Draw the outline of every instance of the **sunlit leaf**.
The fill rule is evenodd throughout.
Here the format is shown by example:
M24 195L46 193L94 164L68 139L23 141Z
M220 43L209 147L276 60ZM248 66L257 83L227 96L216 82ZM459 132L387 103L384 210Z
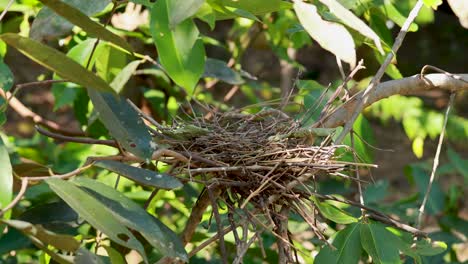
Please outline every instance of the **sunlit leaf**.
M172 176L163 173L159 173L150 170L134 167L120 162L107 160L109 161L96 161L95 166L107 169L132 180L143 185L157 187L157 188L168 189L168 190L182 187L183 185L179 180Z
M398 9L392 4L392 1L385 1L385 5L383 7L382 5L383 13L387 15L389 19L396 23L398 26L402 27L406 20L406 17L402 15ZM418 30L418 25L414 23L412 23L409 28L408 31L410 32L414 32Z
M422 239L417 241L415 247L413 248L416 253L423 256L432 256L440 254L446 251L447 250L447 246L444 242L438 241L432 241L429 239Z
M423 0L424 4L428 7L430 7L434 9L437 9L438 6L442 4L442 0Z
M70 32L73 28L73 24L69 22L64 18L60 16L53 11L47 7L43 7L39 12L33 22L31 28L30 33L30 37L36 40L42 41L45 40L51 40L64 35ZM112 0L62 0L62 2L74 7L82 12L86 15L89 16L97 13L104 9Z
M8 44L12 46L31 59L56 73L63 78L89 88L104 91L112 91L112 88L103 80L79 64L58 51L54 49L33 40L12 33L0 34L0 38Z
M447 0L448 3L455 14L459 19L460 23L464 28L468 29L468 1L458 0Z
M222 20L223 19L230 19L236 17L232 12L226 12L226 10L221 7L228 7L235 8L240 10L244 10L254 15L261 15L282 10L291 8L292 6L290 2L279 0L258 0L254 1L250 0L238 0L234 1L230 0L216 0L210 5L214 6L218 5L218 8L215 8L216 12L216 19ZM216 5L213 4L216 3Z
M0 195L0 209L4 208L11 202L13 194L13 178L12 169L11 165L8 151L1 137L0 138ZM10 210L1 217L7 220L10 216Z
M124 97L117 97L109 93L100 93L94 90L88 89L88 94L95 108L99 114L99 117L101 121L109 131L112 136L128 151L145 160L151 159L153 151L152 144L152 138L148 131L146 126L141 119L139 115L129 104Z
M333 205L326 202L321 202L314 198L314 202L317 207L322 215L326 218L336 223L343 224L348 224L353 223L358 221L359 220L344 211L338 208Z
M195 87L204 70L205 58L205 52L202 40L199 37L199 32L195 24L191 19L187 19L177 25L171 30L169 20L170 7L167 0L158 0L154 5L151 11L150 31L157 48L159 57L162 65L172 79L180 86L186 89L191 90Z
M52 179L45 180L54 192L68 204L84 219L97 229L101 231L109 237L113 241L121 245L135 250L140 253L141 256L146 259L143 247L130 231L116 219L114 215L108 210L106 206L90 195L70 182L59 179L50 178Z
M337 23L326 21L321 18L317 11L317 8L313 5L304 3L299 1L295 1L294 8L300 22L312 38L319 43L321 47L329 51L345 62L350 64L352 68L356 65L356 54L354 42L352 37L345 27Z
M181 242L177 235L163 224L157 219L147 213L142 207L123 195L123 194L110 187L96 181L85 178L79 178L74 181L98 200L105 205L120 222L132 229L140 232L145 239L157 250L163 254L168 256L177 257L187 262L187 255Z
M382 54L384 53L379 36L368 26L366 24L350 11L341 5L338 1L332 0L319 0L328 7L333 14L337 17L346 25L352 28L360 33L365 36L373 40L379 52Z
M113 80L110 84L110 85L114 90L116 93L120 93L124 87L125 85L133 75L136 70L138 66L143 62L139 60L136 61L131 62L126 66L122 69L122 70Z
M417 137L413 140L412 147L413 152L418 158L422 158L423 154L424 146L424 138L420 137Z
M335 234L332 244L336 249L336 250L331 249L330 247L326 246L319 251L319 253L314 260L314 262L319 264L323 263L332 264L358 264L362 251L360 233L361 223L354 223L341 230Z
M219 60L210 58L207 58L206 62L205 67L204 77L209 77L218 79L230 84L235 85L241 84L245 82L244 81L239 73L238 73L229 67L227 65L224 61Z

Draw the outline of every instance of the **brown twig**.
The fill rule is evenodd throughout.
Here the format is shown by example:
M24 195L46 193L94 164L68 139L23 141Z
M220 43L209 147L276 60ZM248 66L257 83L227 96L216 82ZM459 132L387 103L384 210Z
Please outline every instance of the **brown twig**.
M118 144L115 140L102 140L90 138L76 137L67 136L51 132L44 129L37 125L35 127L36 129L39 133L48 137L67 142L73 142L77 143L90 144L105 145L117 148Z
M444 119L444 123L439 137L439 140L435 156L431 173L425 194L423 200L419 209L419 212L417 220L417 227L420 229L422 225L422 220L425 209L426 203L427 203L432 186L435 179L435 174L439 164L439 159L442 146L449 115L450 110L454 102L455 97L455 93L452 93L450 96L449 104L448 104Z
M26 192L28 184L28 180L24 178L22 178L21 183L21 187L17 195L8 205L3 208L0 209L0 217L4 215L6 212L10 210L19 203L21 199L24 195Z

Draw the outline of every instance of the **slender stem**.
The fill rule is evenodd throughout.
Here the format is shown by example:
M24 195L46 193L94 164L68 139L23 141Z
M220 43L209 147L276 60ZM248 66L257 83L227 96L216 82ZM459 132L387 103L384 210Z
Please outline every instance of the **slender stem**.
M14 0L10 0L3 11L0 15L0 21L2 21L4 17L13 3L16 1Z
M105 145L113 147L117 147L117 144L115 140L102 140L90 138L76 137L67 136L51 132L44 129L39 126L36 125L35 127L37 131L41 134L46 136L52 138L68 142L72 142L88 144L92 144Z
M28 180L23 178L21 181L21 186L20 190L17 195L5 208L1 209L0 210L0 217L4 215L7 211L11 210L21 199L24 195L27 189L28 184Z
M448 117L449 113L454 101L455 95L455 93L452 93L450 97L450 98L445 115L443 127L441 133L439 137L439 140L436 152L434 159L433 165L429 181L423 200L421 205L419 209L419 212L417 222L417 227L421 229L422 223L422 219L425 209L426 203L427 203L432 186L435 179L435 173L438 167L439 163L439 159L442 146L445 133L446 127L448 121Z
M346 124L343 130L334 143L339 144L343 141L345 137L350 131L354 123L358 116L362 111L364 107L368 100L370 94L378 84L383 76L387 68L393 59L399 48L400 48L403 41L410 26L418 14L423 5L423 0L418 0L408 16L397 37L391 51L387 56L385 60L371 81L369 85L366 89L361 100L355 109L353 114L350 120Z

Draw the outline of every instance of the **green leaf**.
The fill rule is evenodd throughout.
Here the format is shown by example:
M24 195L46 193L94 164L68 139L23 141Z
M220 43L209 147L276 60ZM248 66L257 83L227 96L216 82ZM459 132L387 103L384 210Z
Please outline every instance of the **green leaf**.
M460 155L451 148L449 147L447 151L447 154L450 161L460 174L465 178L465 182L468 182L468 160L462 159Z
M39 0L45 5L61 16L65 18L72 23L80 27L85 31L91 35L112 43L128 51L133 52L132 48L124 39L108 30L103 26L97 23L90 19L87 15L82 13L79 9L77 9L72 6L58 0Z
M0 89L5 90L3 91L8 91L12 88L14 81L13 73L11 71L7 64L4 63L3 60L0 60Z
M103 245L102 246L106 251L110 259L110 263L115 264L127 264L124 257L115 249L109 246Z
M213 7L217 6L216 11L216 19L222 20L226 19L230 19L236 17L232 12L225 12L225 8L223 11L222 7L229 7L244 10L254 15L263 15L269 13L291 8L291 3L285 1L277 0L258 0L254 1L250 0L238 0L234 1L230 0L215 0L210 3Z
M163 173L159 173L150 170L134 167L120 162L108 160L101 161L96 161L95 166L103 168L114 172L132 180L143 185L147 186L151 186L168 190L182 187L183 185L179 180L172 176Z
M168 2L169 27L173 29L180 23L186 19L196 14L199 9L205 2L205 0L173 0Z
M129 1L137 4L143 5L149 8L151 8L153 5L154 0L131 0Z
M415 247L411 249L413 249L417 254L424 256L432 256L440 254L446 251L447 250L447 246L448 245L443 242L439 241L432 241L429 239L423 239L417 241Z
M99 76L106 81L110 83L122 70L127 64L127 55L123 52L109 45L104 45L99 52L95 56L96 71Z
M108 210L106 206L84 191L76 186L72 183L59 179L51 178L45 181L54 192L68 204L84 219L91 225L105 234L113 241L118 244L128 248L135 249L145 260L147 262L143 247L130 231L116 219L114 215Z
M11 201L13 197L13 177L11 164L8 151L1 137L0 138L0 195L0 209L5 208ZM4 219L8 219L11 213L12 212L8 211L1 217Z
M346 25L351 28L357 31L364 36L369 38L373 40L378 50L381 54L385 54L384 53L379 36L368 26L366 24L350 11L341 5L338 1L332 0L319 0L328 7L331 12L337 17ZM330 32L330 34L334 34L334 32Z
M39 12L33 22L31 27L30 34L30 38L40 41L51 40L64 35L68 33L73 29L73 25L64 18L58 15L48 7L43 7ZM63 2L74 7L79 10L86 15L90 16L99 12L103 10L111 1L109 0L63 0Z
M294 9L302 25L312 38L323 48L329 51L345 62L349 63L352 69L356 64L356 54L354 42L352 37L345 27L340 24L327 21L322 19L320 15L318 14L316 6L298 1L294 1Z
M384 199L388 194L389 183L386 179L384 180L380 180L371 185L368 185L365 190L363 194L365 204L369 204L371 203L376 204Z
M114 90L116 93L120 93L124 87L125 85L133 75L136 70L138 67L142 62L141 60L137 60L137 61L130 62L127 66L125 66L122 70L113 80L110 84L110 85Z
M440 184L435 181L432 185L431 192L429 193L429 197L426 206L426 212L431 215L435 215L444 210L445 202L445 195ZM430 177L429 173L420 168L416 166L410 166L408 170L414 181L418 189L419 193L419 197L421 202L426 192Z
M233 70L229 67L227 65L224 61L219 60L210 58L207 58L205 65L205 71L203 76L205 77L209 77L218 79L230 84L234 85L238 85L244 83L244 81L239 73Z
M209 25L211 30L214 30L215 27L216 17L214 10L209 4L205 2L198 10L196 14L195 15L196 17L205 22Z
M91 72L87 70L79 64L58 51L33 40L12 33L0 34L0 38L8 44L19 50L22 53L34 61L55 72L63 78L89 88L95 89L101 91L113 91L111 87L103 80Z
M373 263L380 264L389 264L402 263L400 259L398 247L395 243L389 243L389 241L393 241L395 235L390 232L391 231L386 230L384 226L379 223L369 222L371 223L362 224L360 229L361 243L365 251L372 257Z
M150 160L154 149L152 147L152 138L146 126L142 121L139 115L129 104L124 97L117 97L109 93L100 93L94 90L88 89L88 94L95 108L99 114L100 120L109 131L112 136L128 151L145 160Z
M34 225L28 222L16 220L2 220L1 222L22 232L22 233L30 238L35 238L39 240L46 245L50 245L58 249L63 250L69 252L75 252L80 246L80 242L76 240L73 236L60 234L55 233L45 229L40 225Z
M319 199L314 199L314 202L318 208L321 214L326 218L336 223L341 224L348 224L353 223L358 221L356 218L348 214L344 211L338 208L331 204L325 202L321 202L317 200Z
M74 260L74 264L108 264L113 262L107 261L105 260L109 259L92 253L91 252L84 248L80 248L77 252Z
M406 17L402 15L398 9L392 4L392 1L385 1L385 5L383 7L382 5L383 13L387 15L389 19L396 23L398 26L402 27L406 20ZM412 23L408 30L410 32L414 32L418 30L418 25L414 23Z
M78 184L94 197L104 204L119 221L132 229L137 231L157 250L161 253L168 256L177 257L187 262L187 255L181 242L177 235L163 224L157 219L150 215L137 204L114 189L99 182L85 178L79 178L73 181Z
M334 250L327 246L321 249L318 254L314 260L314 263L319 264L358 264L362 251L360 233L361 223L355 223L348 226L344 229L338 232L334 235L334 239L332 245L337 249Z
M428 7L430 7L434 9L438 9L436 8L443 3L442 0L423 0L424 4Z
M189 18L176 26L171 31L169 21L169 14L172 10L169 10L168 0L158 0L151 10L151 15L150 29L152 37L156 45L160 60L162 65L172 79L180 86L191 91L195 87L204 70L205 58L205 52L202 40L199 37L199 32L194 22Z
M420 137L417 137L413 140L412 147L413 152L418 158L422 158L423 154L424 146L424 138Z

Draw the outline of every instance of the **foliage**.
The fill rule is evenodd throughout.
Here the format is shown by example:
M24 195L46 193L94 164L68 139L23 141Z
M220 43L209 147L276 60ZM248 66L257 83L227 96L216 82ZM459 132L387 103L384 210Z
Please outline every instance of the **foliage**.
M174 175L172 169L183 167L180 163L184 156L171 165L169 146L162 140L169 137L195 142L193 136L203 132L199 127L182 125L188 119L197 120L207 106L223 111L231 111L231 93L241 92L240 101L232 104L241 109L239 113L256 118L269 109L261 106L273 104L286 95L282 89L244 70L242 60L252 45L263 45L291 67L298 70L306 69L292 52L312 45L330 53L352 70L358 63L359 49L367 50L376 64L383 64L384 55L392 52L393 39L389 21L401 27L416 0L383 1L327 0L312 1L250 0L142 0L120 1L98 0L21 0L9 5L7 1L0 1L0 6L7 14L2 21L0 40L0 87L0 121L0 127L7 122L7 109L12 108L13 97L21 88L4 58L11 47L50 71L44 76L32 76L41 84L51 85L55 111L67 111L77 119L80 129L74 133L29 115L49 137L36 134L30 138L2 133L0 139L0 209L13 202L14 208L0 212L0 263L152 263L165 258L177 258L183 262L226 261L252 263L281 261L279 225L235 227L219 241L219 247L195 248L241 219L243 206L233 216L229 201L219 200L212 203L210 208L199 213L200 226L187 242L184 237L203 193L212 195L210 187L201 184L205 179L190 174ZM366 208L352 202L356 181L333 176L313 181L314 194L308 197L314 219L307 219L307 213L290 212L286 235L303 263L391 263L445 263L458 261L455 244L467 241L467 221L458 217L464 192L461 186L452 185L447 189L436 180L428 197L426 212L438 228L426 237L403 223L416 226L417 212L429 184L430 162L407 164L404 174L416 194L388 199L392 192L389 181L379 176L377 182L365 184L362 195ZM416 156L423 158L425 139L435 140L442 132L444 114L426 107L421 98L396 95L376 103L358 117L353 127L354 137L348 136L343 143L355 150L336 153L343 164L372 164L375 150L369 147L377 141L369 120L376 118L387 124L391 119L401 123ZM325 107L340 107L333 94L343 82L337 81L326 88L311 78L297 76L289 104L281 104L282 110L294 116L305 135L309 143L323 143L339 134L342 128L315 128ZM447 160L438 171L438 176L461 175L468 182L467 160L450 147L446 153ZM447 133L449 142L467 145L468 120L452 113L448 119ZM442 1L425 0L423 10L408 31L413 32L430 22ZM387 78L403 78L396 63L386 69ZM210 35L226 25L230 28L227 37L220 40ZM232 89L223 99L213 87L217 85ZM319 222L328 239L322 238L311 222ZM368 77L359 82L350 81L358 87L367 87ZM396 216L401 222L391 224L387 215ZM193 159L188 156L188 169ZM139 257L130 259L133 252ZM212 56L218 53L228 56Z

